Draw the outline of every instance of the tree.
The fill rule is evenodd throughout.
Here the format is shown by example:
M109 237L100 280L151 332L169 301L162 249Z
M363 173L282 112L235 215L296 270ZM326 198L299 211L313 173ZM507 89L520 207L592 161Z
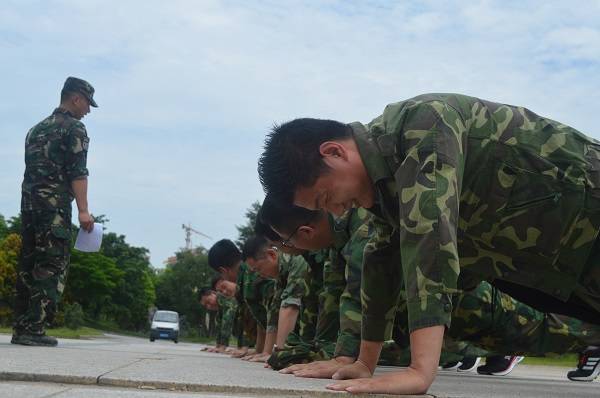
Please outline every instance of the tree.
M133 247L126 243L124 235L118 235L114 233L109 233L104 236L101 253L115 260L118 267L124 274L118 282L113 295L113 316L120 327L125 329L144 330L148 325L148 311L152 306L155 300L155 289L153 279L154 272L149 262L148 249L141 247Z
M113 296L117 286L124 273L118 267L115 260L100 253L84 253L73 249L64 296L64 300L68 303L79 303L87 314L94 319L109 318L113 308Z
M8 234L8 225L3 215L1 213L0 216L0 240L5 238Z
M261 206L257 200L256 202L252 203L250 207L246 211L245 215L247 222L243 225L236 225L239 235L238 239L236 240L236 244L241 248L246 240L250 237L254 235L254 225L255 225L258 212Z
M197 297L198 291L201 287L209 285L215 273L208 265L207 254L203 251L183 251L176 253L177 262L158 274L156 282L156 304L159 309L178 311L185 318L185 326L196 330L205 335L203 328L206 312L204 308L200 305Z
M20 234L21 230L21 219L20 215L12 217L7 221L4 216L0 214L0 240L4 238L8 235L12 233L16 234Z
M21 245L21 239L19 235L15 234L10 234L0 240L0 324L6 325L10 324L12 317L12 310L14 303L14 296L16 281L16 272Z

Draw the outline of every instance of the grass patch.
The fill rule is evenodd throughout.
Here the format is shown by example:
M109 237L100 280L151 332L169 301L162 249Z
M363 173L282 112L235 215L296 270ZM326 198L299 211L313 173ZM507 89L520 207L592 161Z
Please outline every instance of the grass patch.
M189 337L182 336L181 338L180 336L180 341L188 342L193 343L200 343L204 344L215 345L216 343L215 338L213 337L207 337L191 336L187 336Z
M47 329L47 334L51 336L59 338L80 339L90 338L95 337L102 336L103 331L94 328L88 327L83 327L76 329L71 329L62 327L60 328ZM0 333L12 334L12 328L8 327L0 327Z
M527 357L520 363L527 365L559 366L575 367L577 363L578 359L578 354L567 354L562 356L552 357Z
M107 332L123 335L137 337L149 337L149 332L141 331L137 331L125 330L121 329L117 326L115 322L107 321L94 320L86 319L86 325L93 328Z

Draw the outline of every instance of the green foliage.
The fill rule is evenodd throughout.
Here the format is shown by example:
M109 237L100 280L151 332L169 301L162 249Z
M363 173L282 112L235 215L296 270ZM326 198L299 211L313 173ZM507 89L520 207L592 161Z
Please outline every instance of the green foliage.
M197 299L197 293L200 288L209 284L215 274L209 266L206 251L183 251L176 254L177 262L159 273L156 278L156 304L158 309L178 311L182 318L182 329L196 329L200 335L206 336L203 320L206 316L206 312Z
M250 207L246 211L245 215L247 220L244 225L236 225L239 235L238 239L236 240L236 244L241 248L246 240L250 237L254 235L254 227L256 220L259 209L260 211L261 204L257 201L252 203Z
M131 246L125 242L125 236L109 233L104 236L101 253L115 260L118 267L123 273L115 288L112 300L113 304L113 317L119 326L124 329L135 330L145 330L148 326L148 312L155 300L155 291L153 279L154 273L149 261L148 249Z
M64 323L67 328L74 330L78 329L84 325L84 315L82 307L77 303L71 304L66 304L64 310Z
M19 214L19 216L11 217L8 221L4 216L0 214L0 240L4 239L10 234L15 234L19 235L21 230L21 218Z
M4 239L8 234L8 225L4 216L0 214L0 240Z
M114 259L107 257L100 253L83 253L74 249L71 256L71 262L64 297L65 302L70 303L78 302L87 314L94 318L102 316L109 316L113 308L112 299L119 281L125 273L119 269Z
M21 244L21 239L19 235L11 233L0 239L0 325L6 325L10 324L12 317L12 310L14 303L14 292L16 281L16 273Z

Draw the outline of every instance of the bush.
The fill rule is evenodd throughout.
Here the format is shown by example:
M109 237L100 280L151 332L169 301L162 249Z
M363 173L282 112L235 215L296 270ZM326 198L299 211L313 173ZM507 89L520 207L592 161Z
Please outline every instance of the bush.
M78 303L76 303L69 305L65 305L64 314L64 320L65 326L71 329L77 329L83 326L84 322L84 314L82 308Z

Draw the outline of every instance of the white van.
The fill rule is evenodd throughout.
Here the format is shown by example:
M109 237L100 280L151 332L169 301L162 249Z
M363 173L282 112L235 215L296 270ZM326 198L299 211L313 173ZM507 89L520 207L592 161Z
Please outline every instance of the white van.
M176 343L178 343L179 329L179 317L178 313L173 311L157 310L153 317L150 330L150 341L153 342L157 339L165 339L172 340Z

